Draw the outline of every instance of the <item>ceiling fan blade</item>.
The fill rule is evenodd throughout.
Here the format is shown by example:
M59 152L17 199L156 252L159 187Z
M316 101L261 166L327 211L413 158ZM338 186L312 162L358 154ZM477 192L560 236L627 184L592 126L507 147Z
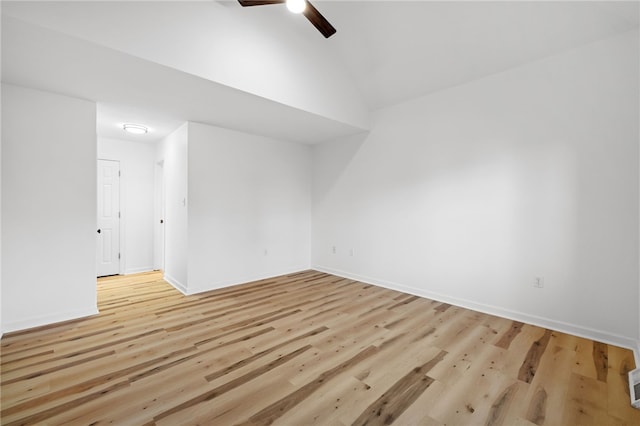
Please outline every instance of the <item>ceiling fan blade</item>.
M320 12L308 1L306 1L306 7L303 13L308 20L322 33L325 38L328 38L332 35L336 33L336 30Z
M279 4L284 3L287 1L285 0L238 0L241 5L241 6L245 7L250 6L259 6L264 5Z

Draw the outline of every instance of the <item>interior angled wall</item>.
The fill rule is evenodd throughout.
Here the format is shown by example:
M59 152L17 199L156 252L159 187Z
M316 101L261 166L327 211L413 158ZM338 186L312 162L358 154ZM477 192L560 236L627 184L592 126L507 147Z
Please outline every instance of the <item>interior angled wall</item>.
M310 183L311 151L309 146L292 143L197 123L189 123L188 140L189 243L188 273L189 277L188 292L192 293L307 269L310 262Z
M2 165L2 139L1 134L2 124L2 120L0 119L0 339L3 334L4 328L3 330L2 299L2 237L1 239L2 231ZM1 79L2 67L1 65L2 61L0 56L0 81ZM0 101L0 118L1 118L2 114L2 107ZM0 84L0 100L2 96L2 87ZM2 10L2 2L0 2L0 14ZM0 31L0 46L1 44L1 35L2 31Z
M165 279L181 291L186 294L188 283L188 207L187 193L188 183L188 159L187 155L188 145L188 124L186 123L164 139L159 146L158 160L163 161L165 201L164 211L165 217L165 250L164 275Z
M492 313L633 348L638 340L639 278L639 54L638 30L376 112L370 133L314 147L312 267ZM534 277L544 277L544 288L533 288Z
M65 96L4 84L2 90L2 292L2 321L5 332L61 321L97 313L96 300L96 134L96 107L94 103Z
M3 333L2 308L2 237L1 239L2 231L2 166L2 139L1 134L2 124L2 120L0 119L0 338L2 337ZM0 84L0 100L2 96L2 87ZM1 102L0 103L0 118L1 118L2 112ZM0 78L1 76L1 56L0 54ZM0 11L1 13L2 5L0 1ZM0 46L1 44L1 30L0 32Z

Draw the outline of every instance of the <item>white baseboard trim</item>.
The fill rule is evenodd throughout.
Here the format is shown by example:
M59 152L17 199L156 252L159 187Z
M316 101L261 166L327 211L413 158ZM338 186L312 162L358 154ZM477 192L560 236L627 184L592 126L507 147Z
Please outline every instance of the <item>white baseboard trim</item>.
M163 279L166 281L179 291L184 295L188 295L187 291L187 287L184 285L178 280L174 278L165 272L163 275Z
M263 274L249 275L235 279L216 282L206 287L199 287L194 289L190 289L187 294L192 295L227 287L262 280L304 271L310 269L309 265L302 266L297 266L269 272Z
M151 266L146 266L148 267L130 268L126 269L124 273L124 275L137 274L137 273L150 272L154 270L155 269Z
M3 324L3 333L7 333L24 330L28 329L76 319L97 315L99 313L97 306L92 308L60 313L32 318L24 319Z
M470 300L459 298L406 286L396 283L355 274L319 265L312 265L311 269L350 279L430 299L458 306L476 311L557 331L633 350L636 366L640 368L640 341L599 330L519 312L491 305L474 302Z
M192 295L227 287L275 277L294 273L310 269L308 265L303 266L298 266L256 275L249 275L234 279L215 282L205 287L197 287L195 288L186 286L178 280L164 272L164 279L183 294L186 295Z

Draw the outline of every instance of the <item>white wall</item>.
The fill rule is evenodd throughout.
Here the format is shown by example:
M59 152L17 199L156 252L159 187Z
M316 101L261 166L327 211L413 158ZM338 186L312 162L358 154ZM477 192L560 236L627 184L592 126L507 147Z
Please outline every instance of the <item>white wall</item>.
M0 338L1 340L4 331L3 327L2 312L2 237L1 239L2 231L2 154L2 137L0 137ZM2 121L0 118L0 134L2 130ZM0 104L0 117L2 113L1 104ZM1 89L0 87L0 99L1 97Z
M309 268L310 240L310 182L311 152L310 147L196 123L189 123L188 139L189 211L189 277L188 292L192 293Z
M157 145L150 143L139 143L114 139L98 138L98 159L119 160L121 175L120 183L121 235L121 272L129 274L153 270L154 254L154 168Z
M1 239L2 231L2 214L1 216L2 208L2 146L2 121L0 118L0 340L3 334L2 307L2 237ZM2 66L2 59L0 54L0 80L1 82ZM2 88L0 84L0 100L2 97ZM1 101L0 104L0 117L2 116L2 112ZM2 2L0 2L0 14L2 9ZM1 35L2 31L0 31L0 47L1 45Z
M313 247L311 264L316 268L514 318L632 347L639 337L639 155L638 32L635 31L477 81L376 112L370 134L314 147ZM532 288L534 276L544 276L544 289Z
M96 138L95 134L96 106L91 102L9 85L2 85L2 198L2 310L4 331L11 331L98 313L96 303L96 268L95 261L96 239Z
M188 207L187 190L188 184L187 180L188 166L188 124L186 123L163 140L159 146L158 159L164 162L165 210L165 264L164 275L166 280L183 292L187 293L188 277Z

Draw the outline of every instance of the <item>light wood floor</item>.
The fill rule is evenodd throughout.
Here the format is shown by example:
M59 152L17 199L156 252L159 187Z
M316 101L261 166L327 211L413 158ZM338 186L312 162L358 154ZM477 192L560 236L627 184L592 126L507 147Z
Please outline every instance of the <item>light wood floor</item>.
M185 425L281 424L286 425L371 425L382 424L409 425L640 425L640 410L634 410L629 404L627 372L634 367L632 352L620 348L487 315L313 271L309 271L187 297L183 296L154 273L98 280L100 316L7 335L2 339L1 380L2 424L97 425Z

